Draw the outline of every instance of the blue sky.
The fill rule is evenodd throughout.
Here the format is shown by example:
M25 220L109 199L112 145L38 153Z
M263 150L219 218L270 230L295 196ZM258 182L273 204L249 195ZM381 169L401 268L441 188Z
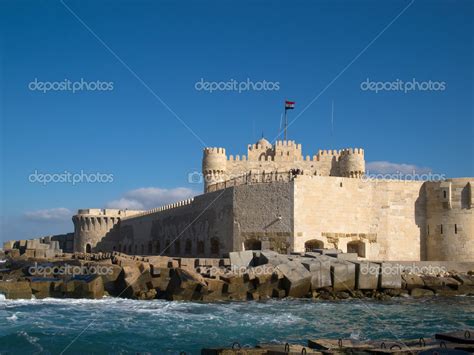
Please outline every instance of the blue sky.
M5 240L72 231L71 213L78 208L123 206L145 208L187 197L202 190L202 185L188 183L188 174L200 170L203 145L226 147L228 154L244 154L248 143L256 141L263 133L271 141L278 135L284 99L296 100L296 109L290 113L289 137L303 144L304 154L315 154L318 149L365 148L367 163L373 170L390 171L415 169L443 174L449 177L473 176L473 1L221 1L4 1L0 3L1 224L0 239ZM111 174L113 180L105 183L38 183L29 181L35 171L48 174L70 173ZM233 79L238 82L276 82L279 90L215 91L196 90L196 82L227 82ZM31 82L65 82L105 82L112 90L48 91L31 90ZM367 82L415 82L409 91L397 90L374 91L361 89L361 83ZM332 102L335 113L331 122Z

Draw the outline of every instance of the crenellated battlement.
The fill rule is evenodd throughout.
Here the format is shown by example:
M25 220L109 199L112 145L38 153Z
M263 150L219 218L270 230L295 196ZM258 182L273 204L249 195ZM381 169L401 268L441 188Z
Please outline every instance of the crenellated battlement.
M192 204L194 200L194 198L190 198L188 199L187 199L170 204L165 205L151 209L135 215L123 218L121 219L123 220L140 217L169 210L188 205Z
M292 140L279 140L272 144L263 137L254 144L247 145L247 155L232 155L226 156L224 148L205 148L203 158L203 173L205 177L205 191L208 191L208 186L222 183L235 177L244 175L248 173L270 173L275 172L282 173L296 171L305 175L332 176L359 178L365 174L365 165L364 150L360 148L346 148L339 150L319 150L317 154L303 156L302 145Z
M339 155L343 156L344 155L350 155L354 154L356 155L360 155L364 156L364 149L360 148L347 148L339 151Z
M221 147L207 147L209 148L204 148L204 154L207 155L214 154L225 155L226 153L226 149Z

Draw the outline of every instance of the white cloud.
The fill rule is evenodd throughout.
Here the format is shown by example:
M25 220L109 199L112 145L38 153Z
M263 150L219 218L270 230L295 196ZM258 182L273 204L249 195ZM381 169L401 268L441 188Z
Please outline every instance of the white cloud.
M43 209L34 211L26 212L24 215L28 220L33 221L47 222L52 221L56 222L71 219L73 212L66 208L61 207L59 208Z
M386 161L375 161L366 163L366 171L369 175L374 174L424 174L431 173L433 169L426 167L420 167L412 164L398 163L394 163Z
M108 208L132 209L145 210L161 206L167 204L190 198L198 194L197 192L189 188L181 187L170 189L166 189L154 187L148 187L146 188L141 188L129 191L124 194L124 196L119 199L111 201L105 205Z

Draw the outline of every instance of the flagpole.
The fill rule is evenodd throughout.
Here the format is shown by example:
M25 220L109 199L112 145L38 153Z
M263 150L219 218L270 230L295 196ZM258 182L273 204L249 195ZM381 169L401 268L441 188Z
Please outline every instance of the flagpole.
M284 139L286 142L287 138L287 113L286 104L285 106L285 120L284 135Z

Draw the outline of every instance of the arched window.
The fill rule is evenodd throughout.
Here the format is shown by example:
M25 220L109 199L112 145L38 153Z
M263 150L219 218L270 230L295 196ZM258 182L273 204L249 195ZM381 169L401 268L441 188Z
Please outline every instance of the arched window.
M190 253L191 255L192 249L192 241L189 239L187 239L185 243L185 253L189 255Z
M89 244L86 244L85 251L87 253L91 253L92 251L92 249L91 244L87 243Z
M131 254L132 252L132 245L130 244L128 248L128 253Z
M148 244L148 254L151 255L153 251L152 250L153 246L151 240Z
M314 250L315 249L322 249L324 248L324 244L322 241L315 239L314 239L307 241L305 244L305 250L306 252L310 252Z
M155 244L155 250L156 254L159 254L160 252L160 241L156 241Z
M365 243L361 241L352 241L347 244L347 252L350 253L357 253L359 257L364 257L366 256L366 252Z
M214 238L211 239L211 254L215 255L219 255L220 250L220 246L219 239L214 237Z
M141 255L144 255L145 253L145 248L144 244L141 244Z
M204 241L198 241L197 244L197 250L198 254L204 254L205 252L205 245Z
M180 246L180 242L181 241L177 240L175 242L175 254L180 254L181 250Z

